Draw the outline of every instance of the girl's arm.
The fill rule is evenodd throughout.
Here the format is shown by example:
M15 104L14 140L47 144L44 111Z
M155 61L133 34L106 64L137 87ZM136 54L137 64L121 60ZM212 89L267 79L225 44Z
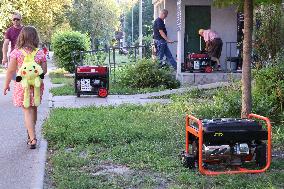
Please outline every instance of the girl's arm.
M43 73L46 74L47 72L47 62L45 61L44 60L41 64L42 70L43 68Z
M4 86L4 95L8 94L7 93L7 91L10 91L10 86L9 86L13 76L16 72L17 68L17 62L16 58L11 58L9 63L8 66L7 72L6 74L6 78Z

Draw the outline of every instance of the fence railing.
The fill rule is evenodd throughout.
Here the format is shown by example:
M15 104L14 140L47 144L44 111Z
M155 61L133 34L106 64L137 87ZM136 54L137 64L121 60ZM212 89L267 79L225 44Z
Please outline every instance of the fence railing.
M138 46L116 47L111 47L106 49L102 49L85 51L76 51L72 52L72 55L73 63L77 65L108 65L113 78L115 80L116 73L115 73L117 68L124 65L128 63L134 63L140 58L139 56L139 52L141 49L142 53L142 58L146 57L147 48L144 44L143 46Z

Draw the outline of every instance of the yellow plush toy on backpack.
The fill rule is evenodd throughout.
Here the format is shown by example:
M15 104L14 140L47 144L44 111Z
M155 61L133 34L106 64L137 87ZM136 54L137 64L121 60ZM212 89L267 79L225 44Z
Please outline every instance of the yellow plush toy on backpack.
M21 51L25 57L24 58L23 63L21 67L18 71L17 73L16 82L21 82L21 84L24 90L24 97L23 106L26 108L30 107L30 93L31 87L33 87L34 93L34 105L39 107L40 103L40 92L41 80L44 79L44 74L42 69L40 65L36 63L34 59L38 49L35 49L32 53L28 54L23 50L21 50Z

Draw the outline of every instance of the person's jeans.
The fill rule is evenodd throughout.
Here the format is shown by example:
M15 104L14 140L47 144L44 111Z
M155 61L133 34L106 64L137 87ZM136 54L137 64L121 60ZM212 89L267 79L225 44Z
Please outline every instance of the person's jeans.
M163 63L163 59L165 55L167 59L167 62L171 64L171 65L176 71L177 67L177 63L173 57L166 41L167 40L162 39L160 40L155 40L157 47L157 49L158 53L157 51L158 58L160 62L161 65Z

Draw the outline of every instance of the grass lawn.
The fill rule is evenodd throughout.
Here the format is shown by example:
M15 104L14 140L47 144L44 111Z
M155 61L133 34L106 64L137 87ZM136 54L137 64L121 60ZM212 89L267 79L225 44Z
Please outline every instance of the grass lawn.
M62 77L56 78L58 77L53 77L52 76L51 81L53 84L64 84L63 86L57 87L50 89L50 92L55 96L75 95L74 92L74 78L66 78ZM154 88L147 88L139 89L129 88L121 86L120 85L115 83L111 83L110 86L110 94L138 94L150 92L155 92L165 90L165 88L164 87Z
M204 99L208 100L213 98L212 97L221 89L219 88L215 88L217 89L204 89L206 90L198 89L193 89L189 91L185 92L181 93L183 94L176 93L178 94L172 94L160 96L151 97L151 99L171 99L175 100L181 97L185 99Z
M180 109L178 103L170 105L160 105L156 104L144 106L125 105L118 107L105 107L97 108L93 107L78 109L57 109L53 110L44 127L44 134L49 143L49 147L48 172L54 184L55 188L83 189L94 188L158 188L184 189L191 188L241 188L245 189L250 188L282 188L284 184L284 158L273 159L272 165L268 172L263 174L247 175L225 175L213 177L202 176L197 170L188 170L181 165L178 155L184 148L184 114ZM283 141L283 132L282 128L279 133L274 133L274 142L280 146Z
M64 84L63 86L55 87L50 89L50 92L55 96L73 95L74 95L74 80L73 78L57 77L51 77L51 82L54 84Z

